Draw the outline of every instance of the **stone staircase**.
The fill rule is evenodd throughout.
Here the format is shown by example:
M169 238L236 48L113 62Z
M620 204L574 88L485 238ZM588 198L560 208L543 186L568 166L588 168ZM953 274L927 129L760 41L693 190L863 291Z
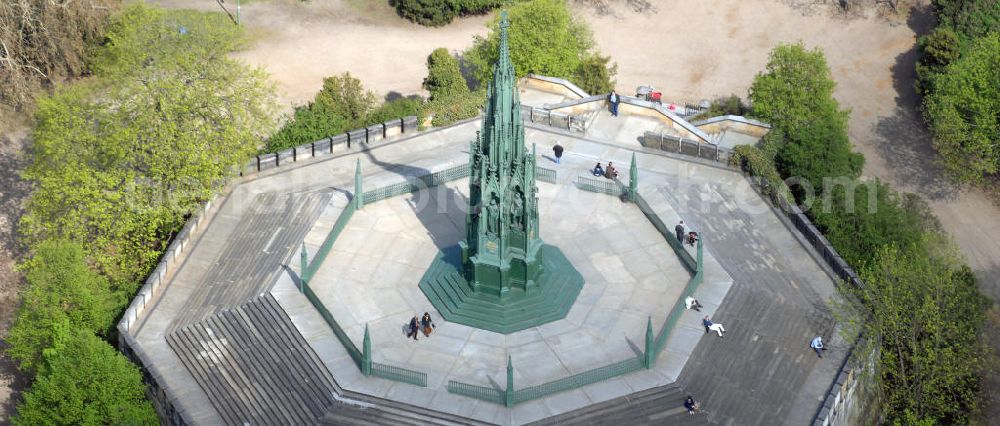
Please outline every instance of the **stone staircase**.
M509 333L564 318L582 288L583 278L556 247L547 245L541 249L544 268L538 291L525 294L519 290L511 290L512 296L507 302L495 296L473 292L465 278L454 266L442 257L437 258L425 274L419 286L445 320L501 333Z
M531 423L532 426L567 425L664 425L683 426L706 425L710 424L708 415L703 412L688 414L682 403L688 395L676 383L646 390Z

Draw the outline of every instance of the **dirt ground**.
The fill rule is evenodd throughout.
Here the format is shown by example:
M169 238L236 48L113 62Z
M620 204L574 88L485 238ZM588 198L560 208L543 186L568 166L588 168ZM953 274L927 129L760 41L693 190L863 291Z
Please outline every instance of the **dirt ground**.
M719 0L708 2L673 0L574 0L582 4L604 4L601 8L580 6L577 11L590 25L601 51L619 64L618 92L629 93L639 85L650 84L663 91L665 99L676 102L692 102L735 93L745 98L753 76L764 68L769 50L777 43L800 41L823 49L838 85L835 95L844 107L852 110L849 133L856 149L866 155L865 175L889 182L896 188L925 196L993 299L1000 299L1000 208L978 189L959 188L941 177L928 136L915 109L918 101L912 89L916 37L933 25L925 0L897 15L882 16L871 8L846 15L833 9L832 2L796 0ZM457 51L470 46L474 35L485 34L487 17L462 18L443 28L426 28L399 19L384 0L275 0L254 2L242 8L242 23L258 38L255 46L237 56L270 72L284 107L307 102L321 86L324 77L349 71L379 95L420 93L427 55L438 46ZM19 143L6 142L0 155L0 208L0 332L10 313L11 274L2 256L11 251L9 227L17 218L18 189L23 187L8 175ZM165 6L220 10L214 0L153 0ZM10 369L0 362L0 424L4 418L4 388Z
M27 129L19 123L0 137L0 352L6 348L3 338L8 330L16 309L17 299L17 288L22 281L21 275L14 270L15 262L23 254L15 241L15 226L22 212L22 202L29 192L29 188L18 176L18 171L23 169L24 159L22 153L28 144ZM6 424L13 410L17 395L24 388L25 378L17 373L14 363L7 357L0 353L0 425Z

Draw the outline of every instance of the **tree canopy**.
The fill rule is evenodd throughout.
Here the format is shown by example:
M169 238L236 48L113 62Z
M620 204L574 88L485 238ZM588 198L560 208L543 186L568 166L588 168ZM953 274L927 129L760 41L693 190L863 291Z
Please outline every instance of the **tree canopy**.
M962 267L954 249L937 241L926 241L905 246L889 245L876 251L870 265L859 272L869 289L855 292L868 309L867 334L875 337L881 361L876 371L882 387L886 389L888 424L898 420L907 425L916 420L931 424L968 424L977 404L980 378L987 350L979 339L989 301L977 291L974 277L968 267Z
M420 24L428 26L442 26L448 24L456 17L460 15L484 13L492 9L512 2L514 0L393 0L389 2L396 7L397 12L400 16Z
M846 115L832 98L833 85L820 51L805 51L801 45L783 45L773 50L767 71L757 76L751 89L753 114L770 122L773 128L760 146L737 146L732 160L751 173L766 180L763 190L773 197L785 197L794 192L801 203L809 198L802 187L789 189L784 180L792 176L807 177L821 194L806 212L836 250L859 273L864 288L840 287L860 304L845 303L851 314L859 308L868 345L856 352L862 360L870 353L875 359L876 385L886 404L881 412L890 424L967 424L976 406L984 358L984 347L979 335L985 319L986 299L978 292L973 274L961 261L926 204L917 196L897 193L881 182L857 180L860 160L850 149L845 130ZM830 182L815 181L827 177L836 177Z
M447 49L443 48L438 48L433 51L427 60L428 75L423 82L423 87L431 93L430 100L434 100L437 98L463 95L469 92L469 89L465 79L461 72L458 60L449 53Z
M365 88L360 80L348 73L324 78L322 89L309 104L297 107L288 122L278 131L268 138L267 151L274 152L319 140L334 135L391 119L410 115L421 116L423 103L420 98L400 98L379 105L377 96Z
M24 176L37 184L20 227L29 243L58 237L81 242L98 266L115 281L136 281L155 264L167 236L179 229L185 214L210 196L218 185L254 152L261 137L273 127L274 91L261 70L250 69L224 55L234 42L226 40L233 25L212 26L199 12L166 12L137 3L126 8L109 26L108 43L95 54L94 66L98 77L94 82L58 89L53 96L39 100L31 163ZM150 34L167 34L162 45ZM132 61L138 51L145 60Z
M145 399L145 388L139 370L107 343L85 330L71 330L66 326L57 330L55 345L45 353L45 363L30 389L23 394L23 401L17 406L17 413L11 420L14 425L76 424L87 425L121 424L154 425L159 423L156 413L150 402Z
M26 273L26 284L20 293L22 302L7 339L11 347L7 352L12 358L19 361L21 370L33 371L40 366L43 350L54 345L53 334L64 322L74 328L109 335L109 326L114 320L116 301L125 299L112 294L107 279L92 271L87 264L83 249L77 244L65 241L45 241L36 247L33 258L21 266Z
M929 123L934 137L933 142L946 169L960 181L980 182L985 176L997 174L1000 164L1000 84L1000 33L973 40L966 53L946 67L943 72L934 78L934 91L924 99L925 117Z
M572 16L565 0L536 0L512 5L509 10L510 27L508 33L511 59L517 76L521 77L531 73L563 78L576 82L585 90L592 93L605 93L612 85L616 66L608 65L609 59L598 55L591 33L586 24ZM466 59L475 67L475 75L481 84L492 79L492 67L499 55L499 15L491 24L492 31L485 38L477 36L474 46L467 52Z
M822 51L818 49L808 50L801 43L779 45L771 51L766 71L757 75L750 88L753 115L761 118L782 130L787 140L776 155L777 166L784 176L804 178L815 188L822 188L824 178L857 177L863 164L863 155L852 152L846 129L848 111L841 110L833 95L835 86Z

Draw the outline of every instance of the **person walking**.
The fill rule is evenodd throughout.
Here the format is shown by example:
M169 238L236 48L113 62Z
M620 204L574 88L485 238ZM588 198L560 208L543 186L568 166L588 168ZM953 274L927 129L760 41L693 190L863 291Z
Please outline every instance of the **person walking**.
M719 323L713 323L710 319L710 317L706 315L703 320L703 324L706 330L706 333L713 331L717 332L721 339L726 331L723 325Z
M562 146L557 143L556 143L553 148L555 159L555 163L557 164L561 164L561 159L564 149Z
M612 115L616 117L618 116L618 107L620 102L620 98L614 90L609 94L608 100L610 104L611 110Z
M421 320L421 327L424 335L427 337L431 334L432 330L436 327L433 322L428 312L425 312Z
M814 337L810 343L810 347L814 350L819 358L822 359L822 351L825 351L826 349L823 344L821 336Z
M677 226L675 228L676 237L679 243L683 245L684 241L684 234L685 229L683 220L681 220Z
M416 315L412 317L409 326L409 331L406 337L411 337L411 335L414 340L418 340L417 334L419 333L419 321Z

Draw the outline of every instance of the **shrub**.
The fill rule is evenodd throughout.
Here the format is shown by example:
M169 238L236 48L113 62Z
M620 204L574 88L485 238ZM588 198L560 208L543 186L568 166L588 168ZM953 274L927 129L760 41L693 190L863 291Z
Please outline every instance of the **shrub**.
M458 96L462 96L470 91L461 72L458 60L451 55L445 48L439 48L434 50L427 60L428 75L423 82L423 87L431 93L431 100L441 97Z
M602 56L596 53L592 53L585 56L581 61L571 80L589 94L595 94L610 93L614 88L614 76L617 72L617 64L610 63L610 56Z
M509 9L510 27L508 31L511 58L516 76L521 77L533 73L573 80L577 78L586 78L585 85L595 92L611 86L616 67L611 66L602 71L595 69L602 63L607 64L606 58L598 56L590 31L583 22L572 17L565 0L536 0L516 4ZM466 58L473 67L475 76L482 86L492 78L492 67L499 56L499 16L491 24L492 30L486 38L477 37L474 45L466 54ZM598 80L606 75L607 80Z
M325 78L322 89L308 105L297 107L292 118L277 132L267 140L267 152L275 152L307 143L365 126L366 117L377 107L377 98L374 93L365 90L360 80L347 73Z
M510 0L391 0L391 4L395 6L398 14L402 17L425 26L442 26L451 22L453 18L460 15L485 13L494 8L510 3Z
M944 70L946 66L958 59L960 52L960 42L957 34L949 27L939 26L933 32L918 39L919 60L916 65L917 78L914 86L919 94L926 94L932 91L933 78Z
M367 125L380 123L408 116L416 116L418 119L418 123L422 123L424 118L425 100L418 96L412 96L410 97L395 99L384 103L369 114L366 120Z
M460 96L454 96L446 98L440 98L432 102L428 106L428 110L432 111L434 115L432 125L437 127L446 126L458 121L474 117L479 114L485 102L486 95L485 90L481 90L473 92L468 92Z
M65 324L57 333L56 344L45 352L45 364L30 389L24 393L22 402L17 406L17 414L11 419L13 425L72 424L94 425L113 424L155 425L159 423L154 407L145 399L145 389L139 369L104 341L85 330L69 330Z
M934 91L924 99L924 114L934 136L933 143L938 152L947 171L959 181L972 182L982 182L985 176L997 174L1000 169L1000 149L996 146L1000 137L1000 57L1000 33L970 41L969 50L963 56L946 67L943 73L934 78Z
M822 52L817 49L807 51L802 44L778 45L770 54L766 72L756 76L750 90L754 115L783 130L786 141L777 152L776 165L782 175L803 178L816 187L821 187L824 178L857 177L863 165L863 156L852 152L846 129L847 111L840 110L837 102L833 97L834 84Z
M365 89L359 79L347 73L339 76L327 77L321 90L309 105L296 107L292 118L267 140L266 152L275 152L312 142L347 131L405 116L416 115L420 120L423 116L424 101L419 97L401 98L379 105L375 94Z
M700 113L691 119L691 121L719 116L732 115L744 116L750 112L750 107L745 104L737 95L733 94L729 96L717 98L711 102L709 109Z
M125 298L113 297L107 279L92 271L87 264L83 249L79 244L63 241L45 241L37 246L32 259L20 267L26 272L26 284L20 293L22 301L7 339L11 347L6 351L13 359L18 360L20 370L32 372L41 365L42 351L54 345L53 336L54 330L64 322L74 328L110 336L109 331L115 318L115 304Z

